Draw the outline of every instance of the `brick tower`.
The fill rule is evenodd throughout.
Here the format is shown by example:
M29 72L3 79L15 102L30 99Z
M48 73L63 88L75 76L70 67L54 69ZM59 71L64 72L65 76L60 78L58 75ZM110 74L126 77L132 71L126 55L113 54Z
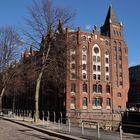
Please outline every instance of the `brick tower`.
M126 105L128 93L129 86L128 65L128 52L126 44L124 40L123 33L123 27L122 23L119 23L117 18L111 6L109 8L104 24L101 28L101 33L95 25L92 33L82 32L80 28L76 31L67 31L67 37L70 41L72 47L68 53L67 64L68 62L67 71L66 96L66 110L70 113L71 117L86 119L111 119L109 114L113 114L117 113L126 109Z

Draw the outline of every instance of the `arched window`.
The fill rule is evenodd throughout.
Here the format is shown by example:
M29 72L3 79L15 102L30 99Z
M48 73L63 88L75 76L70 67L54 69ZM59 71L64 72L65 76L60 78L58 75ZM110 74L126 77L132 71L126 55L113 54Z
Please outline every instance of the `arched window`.
M102 93L102 85L98 85L98 93Z
M86 64L83 64L82 67L83 70L86 70Z
M83 106L87 106L88 105L87 101L87 97L83 97Z
M93 62L92 63L93 69L92 73L93 71L93 80L99 80L97 81L101 80L101 67L102 69L101 65L102 67L101 62L101 50L99 46L97 45L99 44L95 44L92 49Z
M105 60L108 65L109 62L109 58L106 57Z
M98 107L98 106L101 107L102 105L102 99L100 98L93 98L92 103L93 106Z
M93 74L93 79L96 80L96 74Z
M102 106L102 99L100 98L96 98L97 100L97 106Z
M94 84L93 87L93 92L96 92L97 94L97 85Z
M87 92L87 84L83 84L83 92Z
M106 93L110 93L110 85L106 85Z
M98 80L101 80L101 76L102 75L98 74Z

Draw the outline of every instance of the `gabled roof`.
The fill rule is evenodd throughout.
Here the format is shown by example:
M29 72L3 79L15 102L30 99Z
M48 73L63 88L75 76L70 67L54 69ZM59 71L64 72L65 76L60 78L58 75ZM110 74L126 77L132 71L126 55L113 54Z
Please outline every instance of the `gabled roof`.
M104 25L109 25L110 23L120 25L114 11L112 7L112 5L110 5L109 8L107 15L105 20Z

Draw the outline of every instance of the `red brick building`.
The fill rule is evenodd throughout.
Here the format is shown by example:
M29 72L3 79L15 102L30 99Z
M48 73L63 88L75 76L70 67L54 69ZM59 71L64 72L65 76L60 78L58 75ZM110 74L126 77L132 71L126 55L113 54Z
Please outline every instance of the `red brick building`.
M126 109L126 104L128 96L129 83L128 64L128 50L124 39L123 32L123 27L122 23L119 23L117 18L111 6L110 6L103 26L101 28L101 33L95 25L92 33L86 32L82 32L80 28L78 28L78 31L67 31L67 35L68 39L70 39L72 43L72 47L69 52L70 59L68 58L67 74L66 97L66 108L67 112L69 112L71 116L78 118L78 117L88 119L90 118L93 119L93 115L97 113L107 113L111 114L117 112L122 111ZM95 117L99 119L99 116Z

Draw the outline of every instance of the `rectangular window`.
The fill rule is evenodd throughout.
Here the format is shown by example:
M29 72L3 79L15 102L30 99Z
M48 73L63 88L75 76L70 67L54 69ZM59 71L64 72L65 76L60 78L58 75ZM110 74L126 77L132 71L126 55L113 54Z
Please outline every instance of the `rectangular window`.
M87 97L83 97L83 106L87 106Z
M71 55L71 60L74 61L76 60L76 55L74 54Z
M96 56L93 56L93 62L96 62Z
M109 81L109 75L106 75L106 81Z
M102 102L101 98L97 98L97 106L102 106Z
M75 97L71 97L71 104L75 104Z
M100 56L97 56L97 62L100 62Z
M87 79L87 74L85 73L83 73L83 79Z
M87 84L83 84L83 92L87 92Z
M96 71L96 65L93 65L93 70Z
M106 101L106 106L109 106L110 108L111 104L110 98L107 98Z
M119 46L118 51L121 52L121 47L120 48Z
M97 69L99 71L101 71L101 68L98 64Z
M86 60L86 55L82 55L82 60Z
M76 79L76 74L75 73L71 73L71 79Z
M96 98L93 98L92 104L93 106L97 106L96 103L97 105L96 101Z
M122 80L121 82L120 80L120 86L124 85L123 84Z
M110 85L106 85L106 93L110 93Z
M122 72L121 73L120 71L119 76L122 77Z
M119 59L120 60L122 60L122 56L120 54Z
M75 64L71 64L71 69L75 69Z
M76 92L76 87L75 83L71 83L71 92Z
M69 108L74 109L75 109L75 97L71 97L71 107Z

